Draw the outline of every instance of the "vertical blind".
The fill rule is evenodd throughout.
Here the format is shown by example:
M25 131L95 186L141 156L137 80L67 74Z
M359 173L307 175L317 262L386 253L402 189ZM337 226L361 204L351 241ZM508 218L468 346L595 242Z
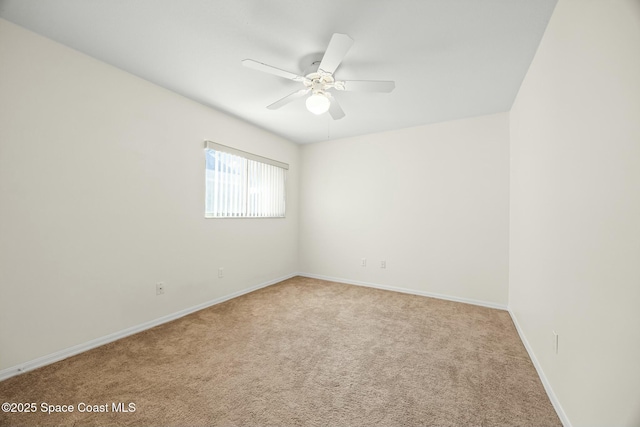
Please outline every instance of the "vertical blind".
M288 165L248 153L243 152L208 141L205 147L206 159L206 184L205 217L215 218L252 217L285 217L285 199L286 169Z

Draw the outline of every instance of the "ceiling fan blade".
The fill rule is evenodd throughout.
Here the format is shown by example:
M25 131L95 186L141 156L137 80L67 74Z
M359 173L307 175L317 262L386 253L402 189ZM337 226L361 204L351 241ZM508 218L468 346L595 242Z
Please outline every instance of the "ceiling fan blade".
M332 35L332 36L326 51L319 66L319 70L332 74L333 74L353 44L355 42L348 35L336 33Z
M387 93L392 91L395 87L395 81L344 81L344 88L335 87L339 90L361 92L383 92Z
M306 80L305 77L298 75L294 73L271 66L254 60L246 59L241 62L246 67L251 68L260 71L272 74L277 76L296 81L302 82Z
M326 95L330 101L330 107L328 112L334 120L338 120L346 116L344 112L337 101L335 97L333 97L330 93L326 93Z
M274 110L280 108L285 105L293 101L306 95L311 89L305 88L292 93L281 99L273 103L266 107L267 109Z

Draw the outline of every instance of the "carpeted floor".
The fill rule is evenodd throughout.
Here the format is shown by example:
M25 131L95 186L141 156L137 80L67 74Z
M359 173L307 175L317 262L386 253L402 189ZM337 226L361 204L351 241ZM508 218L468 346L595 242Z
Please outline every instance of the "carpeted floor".
M299 277L294 278L209 308L183 318L0 383L0 402L37 403L37 412L18 414L0 412L0 425L156 425L335 426L562 426L507 312L465 304ZM42 404L73 404L73 413L42 413ZM113 412L113 404L129 409L129 403L135 404L135 412ZM98 410L107 408L109 412L86 413L86 403Z

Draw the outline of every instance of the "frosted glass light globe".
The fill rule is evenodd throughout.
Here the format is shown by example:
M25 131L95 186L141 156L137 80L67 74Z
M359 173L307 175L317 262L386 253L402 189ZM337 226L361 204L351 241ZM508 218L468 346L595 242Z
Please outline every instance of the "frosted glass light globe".
M306 106L308 110L314 114L319 115L324 113L328 111L330 106L330 102L328 98L324 95L319 93L316 93L306 99Z

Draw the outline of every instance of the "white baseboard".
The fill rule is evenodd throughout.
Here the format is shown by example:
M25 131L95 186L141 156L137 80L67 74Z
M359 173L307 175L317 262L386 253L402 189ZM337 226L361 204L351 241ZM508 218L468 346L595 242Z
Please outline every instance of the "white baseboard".
M411 289L403 288L372 283L340 278L331 277L309 273L298 273L299 276L354 285L367 287L386 290L415 295L423 296L445 300L454 301L491 308L503 310L507 311L507 306L505 305L484 301L458 297L434 293Z
M283 281L297 275L297 273L293 273L288 275L259 284L228 295L211 300L147 322L80 344L38 358L18 365L0 370L0 381L53 363L89 350L120 339L177 319L192 313L254 291Z
M549 398L564 427L572 427L570 422L545 375L543 370L534 353L523 331L520 326L514 313L509 309L508 311L519 335L539 376Z

